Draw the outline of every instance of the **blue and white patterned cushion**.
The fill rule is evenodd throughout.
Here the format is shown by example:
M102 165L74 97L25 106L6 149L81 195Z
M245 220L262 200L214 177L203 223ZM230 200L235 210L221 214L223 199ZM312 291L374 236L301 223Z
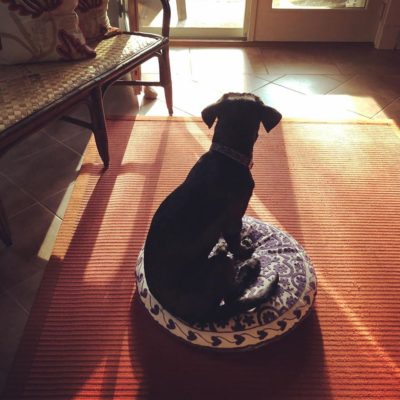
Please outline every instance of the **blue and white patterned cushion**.
M184 340L198 346L220 349L241 349L255 347L278 338L292 329L308 314L312 306L316 295L317 283L315 272L309 258L303 249L294 238L271 225L245 215L243 219L243 231L260 244L253 254L261 260L261 273L257 280L245 295L255 291L273 278L272 272L277 271L279 275L279 282L277 290L267 302L252 310L237 315L226 321L201 325L190 325L166 311L150 292L146 282L143 248L139 255L137 263L136 274L140 299L154 320L171 333Z

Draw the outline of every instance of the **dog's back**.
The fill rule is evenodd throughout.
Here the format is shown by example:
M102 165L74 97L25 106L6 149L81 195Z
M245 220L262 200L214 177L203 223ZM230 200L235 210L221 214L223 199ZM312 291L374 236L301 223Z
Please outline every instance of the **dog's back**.
M254 182L248 169L216 152L210 151L202 156L189 173L185 181L168 196L161 204L153 218L146 241L144 254L146 269L146 277L151 291L157 299L157 293L161 298L163 292L177 289L183 276L191 273L190 271L196 264L204 262L220 237L225 225L229 222L232 215L238 209L246 209L254 187Z

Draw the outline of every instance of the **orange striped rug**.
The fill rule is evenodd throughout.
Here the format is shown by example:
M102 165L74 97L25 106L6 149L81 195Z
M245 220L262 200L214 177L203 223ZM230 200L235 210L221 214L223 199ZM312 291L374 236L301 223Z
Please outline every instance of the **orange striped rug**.
M400 399L400 139L397 129L387 121L372 123L326 123L286 121L268 135L261 133L255 148L254 173L256 188L247 213L269 222L293 235L306 249L316 269L319 281L318 295L314 312L299 328L279 341L252 352L224 354L192 348L166 333L146 314L135 293L134 267L153 213L160 202L185 176L191 166L210 145L211 133L199 119L141 119L109 121L111 154L111 168L104 173L94 145L90 144L64 221L6 387L5 399L215 399L223 397L227 399Z

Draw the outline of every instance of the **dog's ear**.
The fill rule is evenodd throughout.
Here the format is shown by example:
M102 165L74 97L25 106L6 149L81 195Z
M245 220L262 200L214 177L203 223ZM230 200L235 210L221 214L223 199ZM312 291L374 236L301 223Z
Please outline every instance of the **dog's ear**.
M219 113L221 103L215 103L210 105L203 110L201 114L203 120L209 128L211 128L215 121Z
M262 105L261 114L261 121L263 124L267 132L270 132L280 121L282 119L282 115L275 109L271 107L264 105Z

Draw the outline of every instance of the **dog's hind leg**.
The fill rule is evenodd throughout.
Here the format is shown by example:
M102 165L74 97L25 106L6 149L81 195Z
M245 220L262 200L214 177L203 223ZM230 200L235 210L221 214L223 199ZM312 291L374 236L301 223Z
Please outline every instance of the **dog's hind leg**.
M227 299L224 304L216 309L214 313L213 320L217 322L217 321L221 321L226 320L237 314L248 311L266 302L273 294L275 290L278 285L279 279L279 275L275 273L274 279L267 284L260 288L254 293L249 295L244 296L244 290L241 296L235 298Z
M233 306L237 305L236 306L239 311L245 311L255 307L267 301L274 292L278 285L279 277L278 273L275 273L272 280L268 284L264 281L264 285L260 288L254 293L247 296L243 296L239 298L234 302Z
M261 269L259 260L253 257L244 262L240 265L235 268L235 275L234 282L231 283L230 291L227 294L224 299L225 303L232 303L242 296L247 288L256 280L259 275Z
M239 270L236 277L236 283L240 288L240 289L244 290L252 284L256 280L260 273L261 267L260 262L258 258L252 257L244 262L239 266Z
M222 301L230 291L235 282L236 275L233 260L227 256L227 246L222 243L215 250L214 255L198 265L193 270L191 274L183 279L181 287L185 289L180 294L180 299L176 303L174 313L190 323L201 322L206 322L211 321L216 309L220 306Z

